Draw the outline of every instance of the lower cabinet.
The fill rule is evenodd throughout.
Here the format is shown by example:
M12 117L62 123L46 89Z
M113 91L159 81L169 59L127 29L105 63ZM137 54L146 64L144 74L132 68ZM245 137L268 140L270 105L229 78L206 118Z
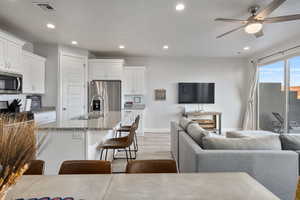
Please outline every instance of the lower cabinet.
M137 134L143 136L144 134L144 130L145 114L145 110L131 110L125 109L123 113L123 119L125 119L126 120L122 122L124 126L125 125L131 125L135 120L135 119L138 115L140 116L139 127L137 131Z
M37 94L41 94L45 93L45 65L46 59L26 51L23 51L23 93L27 93L31 94L32 93Z

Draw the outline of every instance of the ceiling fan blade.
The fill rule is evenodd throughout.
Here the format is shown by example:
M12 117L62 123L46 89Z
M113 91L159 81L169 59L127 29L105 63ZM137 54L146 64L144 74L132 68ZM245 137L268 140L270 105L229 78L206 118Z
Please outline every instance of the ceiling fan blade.
M249 22L246 20L234 19L220 18L216 18L215 21L227 22L234 23L240 23L245 24Z
M273 23L284 22L289 21L300 20L300 14L295 14L297 15L291 15L283 16L275 17L267 18L263 20L265 24L266 23Z
M266 18L269 15L276 9L283 4L286 0L273 0L267 7L257 13L254 18L255 19L261 20Z
M242 26L241 26L232 30L225 33L221 35L217 36L217 39L221 38L229 34L239 30L247 26L247 24Z
M255 34L254 34L256 38L260 38L260 37L264 36L264 33L262 29L261 31Z

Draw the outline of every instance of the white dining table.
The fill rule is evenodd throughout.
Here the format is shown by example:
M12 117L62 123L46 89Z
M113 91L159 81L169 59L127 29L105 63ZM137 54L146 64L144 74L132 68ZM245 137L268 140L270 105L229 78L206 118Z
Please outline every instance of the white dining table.
M262 185L246 173L187 173L185 174L123 174L101 175L69 175L47 176L23 176L21 179L9 192L6 200L13 200L21 198L27 199L32 198L53 197L72 197L76 200L168 200L200 200L251 200L255 199L272 200L280 200Z

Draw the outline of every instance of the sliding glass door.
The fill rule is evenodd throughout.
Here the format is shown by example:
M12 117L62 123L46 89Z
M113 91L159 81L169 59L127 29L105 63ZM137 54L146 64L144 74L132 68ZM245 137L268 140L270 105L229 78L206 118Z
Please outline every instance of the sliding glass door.
M285 61L279 61L277 62L265 65L259 67L258 102L258 110L259 128L263 130L282 132L284 128L285 114Z
M300 55L275 62L260 66L258 69L259 74L258 95L258 119L259 129L264 130L272 131L280 133L300 133Z
M288 118L288 122L287 126L288 132L293 133L300 133L300 82L300 56L298 56L292 58L288 60L289 66L289 104L288 109L289 107Z

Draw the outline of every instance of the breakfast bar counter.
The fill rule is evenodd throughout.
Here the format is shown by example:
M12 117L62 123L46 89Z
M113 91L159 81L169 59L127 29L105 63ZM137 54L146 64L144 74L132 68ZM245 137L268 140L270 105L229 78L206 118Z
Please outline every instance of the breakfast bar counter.
M49 176L23 176L19 182L9 191L7 200L24 199L48 197L52 198L59 197L65 198L70 196L75 200L115 200L119 199L126 200L187 200L215 200L219 199L226 200L251 200L255 199L272 200L280 200L276 196L255 180L246 173L190 173L188 174L124 174L102 175L71 175Z
M62 162L66 160L98 160L100 157L100 151L96 148L102 141L108 138L113 137L116 130L124 120L122 112L107 112L104 116L97 113L90 113L85 116L79 116L73 119L64 121L60 121L38 126L38 140L43 140L46 135L46 139L41 151L38 156L38 159L46 161L45 172L46 175L57 175ZM112 158L111 152L108 153L108 159Z
M100 130L98 131L105 130L111 130L117 126L122 120L122 112L118 111L111 111L102 116L102 115L95 113L91 113L85 116L79 116L73 119L69 120L64 120L42 125L38 127L40 131L41 130Z

